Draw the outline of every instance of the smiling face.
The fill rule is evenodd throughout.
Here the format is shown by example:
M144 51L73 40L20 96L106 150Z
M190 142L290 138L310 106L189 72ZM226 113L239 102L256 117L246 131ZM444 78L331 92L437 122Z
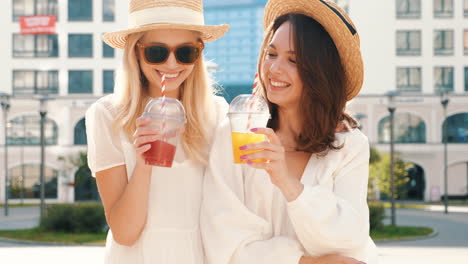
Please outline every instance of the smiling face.
M281 107L293 106L297 106L302 93L303 83L301 80L296 62L296 54L292 37L292 30L290 22L288 21L281 25L275 33L270 43L268 44L267 49L262 67L262 77L266 90L268 100Z
M174 52L170 52L168 59L164 63L156 65L152 65L145 62L142 52L138 50L137 54L140 67L144 75L148 81L149 95L155 97L160 95L162 75L166 75L166 90L167 96L178 98L179 96L179 89L182 83L184 82L194 69L194 64L188 65L181 64L177 62ZM199 37L197 33L189 30L167 29L155 29L147 32L139 41L139 43L144 45L151 44L163 44L168 47L171 48L179 46L183 44L195 44L199 42Z

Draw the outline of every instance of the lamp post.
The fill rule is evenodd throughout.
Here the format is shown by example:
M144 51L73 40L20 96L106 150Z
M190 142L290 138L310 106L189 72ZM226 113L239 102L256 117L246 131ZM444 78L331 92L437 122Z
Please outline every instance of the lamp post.
M37 95L36 97L39 101L40 126L40 146L41 150L40 161L41 159L40 166L40 214L41 220L45 213L45 134L44 129L47 112L47 101L53 98L47 95Z
M468 162L466 162L466 174L467 172L466 176L467 174L466 189L466 199L468 199Z
M395 196L394 161L394 114L396 110L396 105L394 99L400 92L395 91L391 91L386 94L388 98L388 104L387 108L389 112L390 122L390 173L391 195L391 225L394 226L396 225L396 219L395 200Z
M5 93L0 93L0 103L3 111L4 135L4 184L5 196L4 215L7 216L9 215L8 198L9 191L8 186L8 152L7 131L8 113L10 106L10 95L9 95Z
M440 94L440 101L442 105L443 109L444 122L443 123L443 137L442 137L444 148L444 213L448 215L448 176L447 145L448 138L447 123L447 108L449 101L448 95L447 91L443 90Z

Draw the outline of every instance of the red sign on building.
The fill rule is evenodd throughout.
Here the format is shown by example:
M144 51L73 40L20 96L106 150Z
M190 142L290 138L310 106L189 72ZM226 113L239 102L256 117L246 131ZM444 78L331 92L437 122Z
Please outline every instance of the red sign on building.
M21 34L25 35L26 34L35 34L33 35L42 34L55 34L55 25L56 19L55 15L38 15L36 16L24 16L20 17Z

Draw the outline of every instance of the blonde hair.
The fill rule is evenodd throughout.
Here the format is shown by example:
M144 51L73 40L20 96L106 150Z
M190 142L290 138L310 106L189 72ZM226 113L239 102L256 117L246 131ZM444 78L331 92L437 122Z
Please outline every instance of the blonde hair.
M192 160L203 164L207 164L211 133L210 129L215 121L214 95L212 86L208 79L208 75L203 58L198 60L189 76L181 85L180 90L180 100L185 108L187 121L181 143L186 155ZM121 85L119 96L116 100L118 113L114 125L114 130L123 129L127 137L132 141L133 135L136 129L136 119L141 116L147 103L151 99L148 91L144 84L144 76L140 69L135 50L135 46L137 42L146 32L142 32L129 35L126 44L123 57L122 69L117 72L116 85Z

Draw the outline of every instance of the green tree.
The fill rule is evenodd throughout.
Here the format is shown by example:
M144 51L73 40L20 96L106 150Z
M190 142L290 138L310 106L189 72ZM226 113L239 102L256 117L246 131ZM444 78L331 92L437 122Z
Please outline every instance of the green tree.
M369 182L369 188L372 189L376 187L381 193L389 197L391 194L390 167L390 155L386 153L384 154L378 153L378 151L374 150L377 154L379 158L374 157L374 160L370 163ZM406 196L405 190L404 186L409 182L409 171L413 166L412 164L404 161L399 158L399 154L396 154L394 158L394 169L395 191L395 199L401 198L405 198ZM372 160L372 153L371 158Z
M368 186L368 199L371 200L377 200L376 194L377 188L377 179L371 174L369 175ZM369 164L371 165L377 163L381 161L381 155L378 150L372 147L370 149L370 155Z
M370 158L369 163L372 164L373 164L380 161L381 159L381 155L378 150L372 147L370 149Z
M59 160L63 161L65 165L65 169L68 175L70 175L72 171L75 171L74 175L74 179L69 179L68 182L75 187L75 201L99 200L99 196L95 180L92 176L91 172L88 166L87 160L87 156L86 152L78 152L80 153L70 155L66 157L59 157Z

